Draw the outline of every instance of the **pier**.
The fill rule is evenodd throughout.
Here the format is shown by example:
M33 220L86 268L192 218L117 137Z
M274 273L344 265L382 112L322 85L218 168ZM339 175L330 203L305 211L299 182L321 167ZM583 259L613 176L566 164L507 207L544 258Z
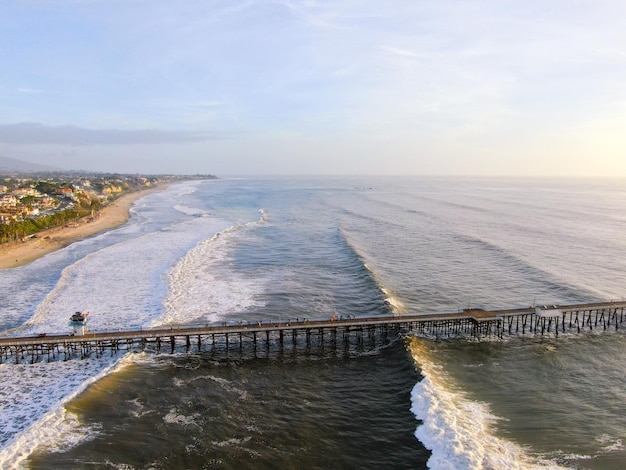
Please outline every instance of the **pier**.
M247 322L165 327L131 330L86 332L80 335L41 335L33 337L0 337L0 362L11 363L65 360L125 352L184 353L217 350L225 351L250 349L254 351L275 349L296 351L314 348L348 348L352 346L375 345L405 335L434 339L498 340L507 337L514 337L576 334L595 331L618 330L624 323L626 300L599 303L541 306L496 310L470 309L452 313L409 314L343 318L334 316L330 319Z

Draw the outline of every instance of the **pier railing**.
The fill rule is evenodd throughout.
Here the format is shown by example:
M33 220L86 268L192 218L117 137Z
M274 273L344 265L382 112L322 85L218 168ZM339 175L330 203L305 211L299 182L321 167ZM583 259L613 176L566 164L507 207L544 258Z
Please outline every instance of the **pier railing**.
M390 336L411 335L434 339L495 339L513 336L574 334L593 331L618 330L624 322L626 301L563 305L493 310L469 309L454 313L413 314L342 318L292 320L277 322L240 322L236 324L217 324L177 326L132 330L88 332L81 336L51 335L31 337L0 337L0 362L10 362L68 359L124 351L181 352L196 352L219 349L227 351L236 348L241 350L245 347L270 349L277 347L281 349L290 347L294 350L317 347L349 347L388 341Z

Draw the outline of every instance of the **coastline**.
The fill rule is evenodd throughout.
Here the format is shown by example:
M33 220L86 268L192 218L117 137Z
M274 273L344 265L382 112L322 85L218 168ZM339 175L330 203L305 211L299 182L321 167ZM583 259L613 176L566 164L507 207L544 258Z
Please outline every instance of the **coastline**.
M56 227L39 232L32 238L18 244L0 246L0 270L13 268L25 265L45 255L78 241L110 229L118 227L127 222L130 217L130 208L135 201L153 192L166 189L169 183L156 186L125 194L101 210L96 217L90 220L81 220L71 226Z

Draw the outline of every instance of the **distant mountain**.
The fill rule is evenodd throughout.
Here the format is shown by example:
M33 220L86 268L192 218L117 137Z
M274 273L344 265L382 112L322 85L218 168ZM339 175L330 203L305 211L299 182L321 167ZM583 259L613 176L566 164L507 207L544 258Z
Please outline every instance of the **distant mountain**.
M63 171L59 168L53 167L51 166L38 164L12 158L0 156L0 174L15 173L30 173Z

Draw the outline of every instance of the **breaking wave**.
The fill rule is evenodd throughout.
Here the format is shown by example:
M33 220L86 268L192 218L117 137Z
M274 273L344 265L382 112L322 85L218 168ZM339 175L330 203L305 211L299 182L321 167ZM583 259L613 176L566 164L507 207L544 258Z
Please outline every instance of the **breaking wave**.
M256 296L264 290L264 281L245 277L234 270L228 269L229 251L242 230L265 223L268 217L267 213L261 209L261 216L258 220L244 224L235 225L221 231L201 242L178 261L169 274L169 292L164 302L165 314L154 321L151 326L167 324L204 323L216 322L225 318L234 313L240 312L258 304Z
M433 452L427 464L432 470L473 469L499 469L503 468L524 470L539 469L564 469L554 462L541 461L530 456L526 449L514 443L495 436L494 426L500 418L492 414L487 404L470 400L462 390L458 389L443 369L430 355L428 349L419 338L408 338L409 349L424 378L416 384L411 393L411 410L422 423L416 429L415 436L427 448Z

